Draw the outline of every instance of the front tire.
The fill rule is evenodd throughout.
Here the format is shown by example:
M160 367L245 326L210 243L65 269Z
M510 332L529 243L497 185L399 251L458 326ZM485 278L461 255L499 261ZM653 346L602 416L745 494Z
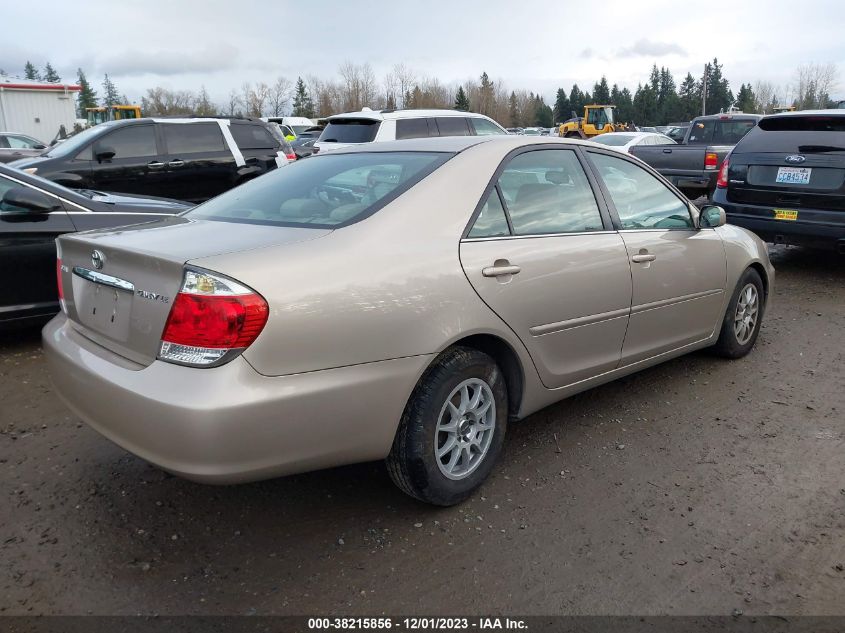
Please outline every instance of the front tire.
M491 356L470 348L454 347L442 353L426 371L415 388L404 411L390 454L386 461L391 479L403 492L424 502L444 506L457 504L471 495L489 475L501 451L507 426L508 400L504 376Z
M718 354L724 357L734 359L741 358L750 352L756 342L762 322L764 307L764 287L759 273L752 268L748 268L742 275L734 292L723 321L719 338L713 349Z

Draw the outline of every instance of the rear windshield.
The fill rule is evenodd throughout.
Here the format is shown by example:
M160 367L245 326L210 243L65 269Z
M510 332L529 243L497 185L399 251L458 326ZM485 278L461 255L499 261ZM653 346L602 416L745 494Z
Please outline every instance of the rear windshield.
M738 144L734 151L739 152L828 153L845 153L845 116L784 116L763 119L755 129Z
M635 138L634 136L628 135L604 134L590 139L594 142L610 146L623 146Z
M454 154L438 152L372 152L367 153L333 154L319 155L274 171L227 192L193 209L186 214L189 218L268 225L325 228L333 228L350 224L371 215L414 185L449 159Z
M366 119L338 119L329 122L323 131L320 137L320 142L359 143L364 143L373 141L375 137L381 121Z
M756 124L756 120L752 119L704 119L693 122L689 137L688 144L736 145Z

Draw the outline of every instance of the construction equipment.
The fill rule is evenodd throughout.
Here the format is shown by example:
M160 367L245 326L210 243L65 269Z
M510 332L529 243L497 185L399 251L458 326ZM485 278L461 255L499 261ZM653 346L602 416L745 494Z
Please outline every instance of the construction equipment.
M601 134L624 130L628 127L623 124L616 124L614 115L615 105L584 105L584 117L578 117L573 110L573 117L560 125L558 133L559 137L580 138L589 138Z
M772 112L776 114L780 113L796 111L796 106L793 105L789 106L774 106Z
M109 106L103 106L90 108L86 108L88 127L109 121L141 118L141 110L140 106L134 105L113 105Z

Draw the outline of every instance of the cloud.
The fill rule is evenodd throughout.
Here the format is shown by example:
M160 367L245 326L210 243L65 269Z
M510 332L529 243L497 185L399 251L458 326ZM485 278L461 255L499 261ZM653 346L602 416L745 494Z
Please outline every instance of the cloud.
M150 74L164 76L168 76L193 73L211 73L236 68L238 64L238 50L231 46L224 44L213 47L191 51L182 49L151 51L140 51L132 49L110 56L106 56L97 63L100 70L113 76L131 77Z
M686 56L687 52L680 45L672 43L656 42L646 39L640 39L631 46L620 49L618 52L618 57L629 56L637 56L658 57L676 54L677 55Z
M589 59L595 56L595 51L594 53L593 49L588 47L588 48L583 49L579 55L579 57L586 59Z

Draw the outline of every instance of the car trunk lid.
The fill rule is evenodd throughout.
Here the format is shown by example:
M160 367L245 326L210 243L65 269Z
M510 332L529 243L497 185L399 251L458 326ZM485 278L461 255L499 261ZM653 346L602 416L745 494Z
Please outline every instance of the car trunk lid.
M100 345L143 366L150 364L158 354L161 336L173 301L181 287L185 262L204 257L314 239L331 232L324 229L277 227L252 224L189 219L175 217L148 224L63 236L58 241L65 309L72 324L79 332Z

